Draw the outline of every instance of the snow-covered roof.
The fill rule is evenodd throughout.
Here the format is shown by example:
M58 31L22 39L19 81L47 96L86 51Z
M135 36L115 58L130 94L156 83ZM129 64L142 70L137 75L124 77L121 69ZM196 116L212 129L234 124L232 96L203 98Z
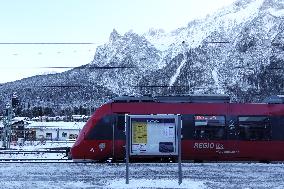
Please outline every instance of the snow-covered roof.
M11 123L12 125L19 122L23 122L24 124L28 124L28 121L31 120L27 117L14 117L11 121Z
M87 116L83 115L72 115L72 118L85 118Z
M64 129L82 129L85 124L85 122L30 122L30 124L25 128L37 128L48 129L46 128L55 129L59 128Z

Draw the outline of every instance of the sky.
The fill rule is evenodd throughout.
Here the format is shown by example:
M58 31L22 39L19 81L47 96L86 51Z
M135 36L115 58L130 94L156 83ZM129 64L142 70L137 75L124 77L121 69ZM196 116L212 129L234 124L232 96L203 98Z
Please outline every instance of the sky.
M187 25L188 22L197 18L202 18L211 13L221 8L230 4L237 0L127 0L21 0L0 0L0 21L1 27L0 34L0 83L10 82L35 75L42 74L65 71L65 69L46 68L49 67L68 67L84 65L92 61L97 46L106 43L112 30L116 29L121 35L130 30L141 35L146 32L151 28L161 28L168 32ZM32 44L3 44L6 43L92 43L90 44L70 44L58 45L52 44L38 45Z

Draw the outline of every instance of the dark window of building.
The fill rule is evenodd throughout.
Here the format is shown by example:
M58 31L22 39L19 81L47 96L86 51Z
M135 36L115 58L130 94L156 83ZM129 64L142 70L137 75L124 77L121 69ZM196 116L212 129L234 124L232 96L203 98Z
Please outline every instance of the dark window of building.
M46 133L46 138L48 139L52 139L52 133Z
M239 136L241 140L271 140L271 127L269 119L269 117L265 116L239 116L238 120L239 122Z
M195 125L194 132L194 137L195 139L204 140L219 140L224 139L226 135L225 130L225 116L219 116L209 115L211 116L205 115L207 116L201 115L197 115L195 116L194 117L194 121Z
M67 137L67 133L63 132L62 135L62 137Z
M69 139L75 139L79 136L76 134L70 134L69 137Z

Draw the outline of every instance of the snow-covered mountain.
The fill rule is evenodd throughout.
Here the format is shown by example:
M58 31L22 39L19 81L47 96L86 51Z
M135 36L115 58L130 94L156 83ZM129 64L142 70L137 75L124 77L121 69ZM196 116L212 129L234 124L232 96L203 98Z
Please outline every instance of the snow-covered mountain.
M158 69L162 68L160 64L162 52L158 50L144 37L139 35L132 32L127 32L122 36L118 34L116 30L112 30L114 31L110 34L109 42L97 48L96 53L92 62L89 66L109 66L134 67L129 69L121 69L107 70L99 72L92 72L90 75L90 79L97 82L101 85L111 89L114 93L119 94L130 94L135 93L131 86L135 86L147 72Z
M114 65L114 62L120 65L134 65L138 69L127 72L121 71L115 74L113 72L103 79L108 81L106 84L110 90L123 87L127 88L126 92L137 94L142 92L131 88L126 84L153 85L158 85L181 86L187 86L174 91L174 93L223 93L230 94L235 100L248 101L258 101L266 95L274 93L281 93L283 86L273 87L273 78L283 81L283 69L282 69L284 57L283 51L284 1L258 0L240 0L214 14L209 16L203 20L195 20L189 23L186 27L180 28L174 31L167 33L160 29L150 29L149 32L141 36L129 32L122 36L115 31L111 34L109 43L103 46L98 48L94 59L94 63L100 65ZM122 94L122 90L113 92ZM158 89L162 92L166 93L166 90ZM268 73L274 76L269 78ZM125 81L125 75L129 76ZM273 69L275 65L278 69Z
M48 76L50 82L58 85L72 81L85 87L80 89L86 97L79 95L70 95L76 92L68 93L70 97L64 98L64 103L71 104L75 101L88 106L92 103L99 104L112 97L120 95L141 95L145 94L160 95L203 93L209 94L218 93L230 95L234 101L257 102L272 94L279 94L284 92L284 0L238 0L230 6L220 10L204 19L191 21L188 25L168 33L160 29L151 29L141 36L131 31L120 35L116 30L112 31L108 42L98 47L91 63L80 68L59 74ZM7 84L0 86L3 102L7 96L3 97L4 90L23 83L26 85L31 80L25 80ZM119 66L132 67L125 69L105 69L97 70L91 68L99 66ZM85 101L91 97L95 100ZM48 78L40 75L39 80L43 77ZM76 96L76 100L70 98Z

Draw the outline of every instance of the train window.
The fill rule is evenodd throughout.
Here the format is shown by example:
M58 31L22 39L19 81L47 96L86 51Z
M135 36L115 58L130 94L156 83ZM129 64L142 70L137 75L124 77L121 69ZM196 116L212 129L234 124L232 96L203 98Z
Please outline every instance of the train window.
M241 140L271 140L271 126L269 121L269 117L265 116L241 116L238 118L239 124L239 136Z
M220 140L225 138L225 116L215 116L209 115L211 116L196 115L195 117L194 115L195 125L194 134L194 138L200 140Z

